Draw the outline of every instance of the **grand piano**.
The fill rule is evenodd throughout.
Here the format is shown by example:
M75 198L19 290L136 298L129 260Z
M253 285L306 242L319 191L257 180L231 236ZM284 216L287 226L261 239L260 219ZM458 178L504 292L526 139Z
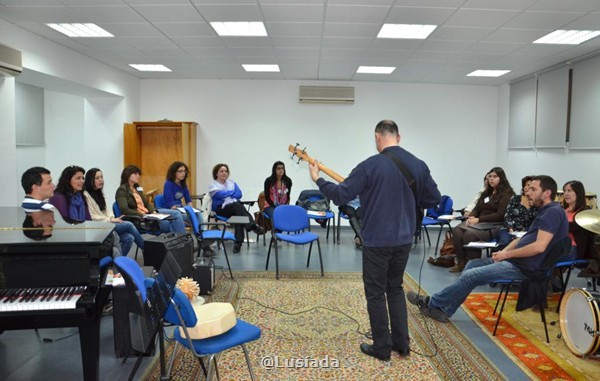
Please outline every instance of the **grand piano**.
M79 331L84 380L99 380L100 320L101 312L110 290L102 285L104 273L100 268L100 259L112 255L112 236L113 224L90 221L78 224L71 224L64 221L58 212L44 211L27 214L19 207L0 207L0 332L6 330L69 327L77 327Z

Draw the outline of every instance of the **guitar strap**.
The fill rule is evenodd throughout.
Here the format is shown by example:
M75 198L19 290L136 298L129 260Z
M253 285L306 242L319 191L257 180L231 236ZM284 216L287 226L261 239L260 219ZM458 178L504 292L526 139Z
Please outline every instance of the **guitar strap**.
M417 194L416 181L414 177L410 171L399 158L390 151L385 151L381 153L387 157L394 162L407 181L412 191L415 200L416 214L416 225L415 236L420 236L420 229L422 224L423 214L423 210L419 206L418 198Z

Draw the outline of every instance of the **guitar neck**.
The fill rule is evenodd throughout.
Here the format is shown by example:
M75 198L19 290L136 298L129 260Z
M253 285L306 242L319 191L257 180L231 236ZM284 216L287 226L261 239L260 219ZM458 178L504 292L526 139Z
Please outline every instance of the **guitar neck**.
M333 179L339 183L344 181L344 177L343 177L334 171L319 162L318 164L318 168L323 172ZM311 159L311 164L314 164L315 159Z

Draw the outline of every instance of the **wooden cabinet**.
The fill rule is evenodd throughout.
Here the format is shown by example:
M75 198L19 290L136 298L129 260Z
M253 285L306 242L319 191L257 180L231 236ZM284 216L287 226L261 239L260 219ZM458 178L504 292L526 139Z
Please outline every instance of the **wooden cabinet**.
M197 123L189 122L157 121L159 122L136 122L124 124L124 166L134 164L140 167L142 171L141 183L146 193L155 188L157 194L162 193L167 171L171 163L175 161L181 161L187 164L190 171L188 175L187 184L191 194L196 194L196 135Z

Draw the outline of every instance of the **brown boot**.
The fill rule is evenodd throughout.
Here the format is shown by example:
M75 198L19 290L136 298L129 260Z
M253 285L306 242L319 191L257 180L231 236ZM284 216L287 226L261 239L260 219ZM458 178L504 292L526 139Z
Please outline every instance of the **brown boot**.
M457 273L458 272L462 272L466 265L467 261L465 260L459 259L453 267L449 269L449 272Z

